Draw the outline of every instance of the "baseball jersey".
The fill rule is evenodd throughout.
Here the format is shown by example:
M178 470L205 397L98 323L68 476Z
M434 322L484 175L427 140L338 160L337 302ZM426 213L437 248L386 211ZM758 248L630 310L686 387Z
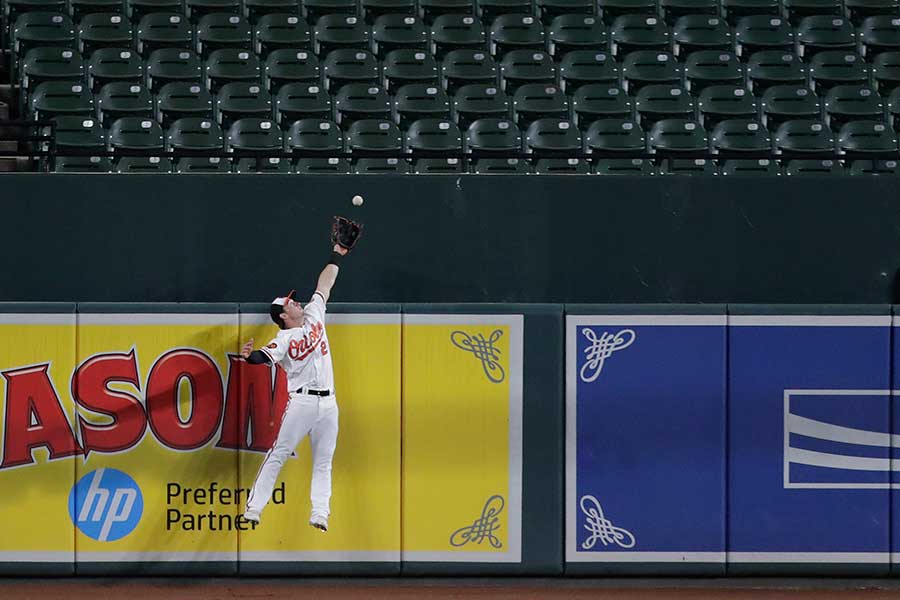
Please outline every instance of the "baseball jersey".
M333 370L330 349L325 329L325 315L326 307L324 297L317 291L313 295L310 301L304 308L303 324L299 327L281 330L271 342L261 349L271 360L273 364L281 366L286 372L289 391L293 392L302 387L320 390L334 390Z

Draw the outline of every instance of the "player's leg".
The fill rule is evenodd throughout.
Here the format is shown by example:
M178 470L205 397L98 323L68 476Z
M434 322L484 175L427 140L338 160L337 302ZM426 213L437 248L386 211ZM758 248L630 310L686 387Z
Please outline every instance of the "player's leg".
M311 501L312 506L310 524L322 530L327 531L330 508L332 461L336 445L338 430L338 409L334 396L320 402L319 416L310 433L310 438L312 453Z
M276 440L272 447L267 453L259 469L248 499L245 517L251 520L259 521L259 515L270 499L279 473L285 462L303 438L309 431L316 419L316 403L298 399L291 399L288 403L280 426Z

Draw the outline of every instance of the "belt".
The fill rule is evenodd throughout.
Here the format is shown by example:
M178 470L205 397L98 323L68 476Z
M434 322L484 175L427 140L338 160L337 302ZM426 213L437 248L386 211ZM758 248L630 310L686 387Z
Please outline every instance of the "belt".
M307 394L317 396L328 396L332 395L332 390L320 390L305 388L302 387L295 390L295 393L300 394Z

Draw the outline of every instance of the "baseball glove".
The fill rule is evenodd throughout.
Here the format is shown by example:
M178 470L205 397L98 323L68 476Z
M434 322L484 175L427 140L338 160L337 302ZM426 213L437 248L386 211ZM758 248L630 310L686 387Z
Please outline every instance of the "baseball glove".
M331 237L331 241L338 244L349 251L353 249L358 240L361 235L363 225L341 216L335 216L332 226Z

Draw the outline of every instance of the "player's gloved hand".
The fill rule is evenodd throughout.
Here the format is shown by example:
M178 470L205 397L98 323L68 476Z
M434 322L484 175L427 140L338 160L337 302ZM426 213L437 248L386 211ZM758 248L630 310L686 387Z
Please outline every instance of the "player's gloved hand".
M348 252L353 249L358 240L361 235L363 225L340 216L335 216L332 226L331 235L331 241ZM345 251L342 255L346 254Z

